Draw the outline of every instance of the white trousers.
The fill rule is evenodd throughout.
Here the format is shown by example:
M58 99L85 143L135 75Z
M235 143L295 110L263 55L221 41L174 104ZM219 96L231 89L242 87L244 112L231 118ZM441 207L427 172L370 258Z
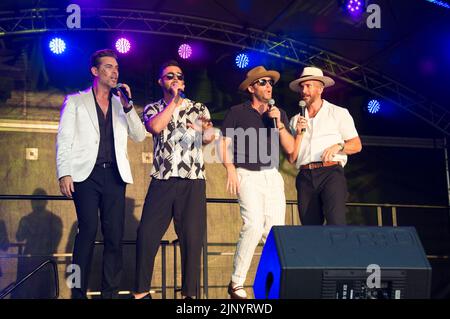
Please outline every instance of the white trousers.
M273 225L284 225L286 204L284 189L284 182L282 177L276 168L259 171L254 171L238 168L237 171L240 187L238 198L240 206L240 212L243 222L233 262L233 272L231 280L236 284L243 286L256 248L260 240L265 241Z

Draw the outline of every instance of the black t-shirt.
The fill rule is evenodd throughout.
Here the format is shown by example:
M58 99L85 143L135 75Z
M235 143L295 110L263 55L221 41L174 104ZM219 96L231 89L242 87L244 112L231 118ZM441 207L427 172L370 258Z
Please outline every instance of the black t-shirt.
M268 116L266 112L260 115L259 112L252 107L250 101L232 107L227 113L221 127L221 132L223 136L230 137L233 142L233 162L234 166L254 171L258 171L265 168L278 167L279 159L279 153L281 145L279 141L279 131L275 130L273 120ZM282 123L285 125L285 129L289 128L289 122L285 111L280 109Z
M112 118L112 96L110 93L109 100L109 106L107 112L105 116L96 99L95 93L93 89L92 90L93 94L97 112L99 127L100 135L99 148L98 155L96 160L96 164L111 163L116 163L115 151L114 138Z

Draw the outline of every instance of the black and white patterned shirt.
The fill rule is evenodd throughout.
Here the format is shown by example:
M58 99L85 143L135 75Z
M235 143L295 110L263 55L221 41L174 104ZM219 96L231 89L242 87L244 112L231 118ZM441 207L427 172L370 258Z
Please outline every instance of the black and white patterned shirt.
M171 177L177 177L191 179L206 179L202 148L202 134L187 126L188 122L194 124L198 117L202 116L210 119L210 114L206 106L199 102L195 102L188 99L183 99L182 103L176 110L166 128L158 134L153 136L154 148L154 152L153 165L151 170L151 174L153 178L168 180ZM144 122L146 122L163 110L167 106L163 99L159 100L144 107L143 118Z

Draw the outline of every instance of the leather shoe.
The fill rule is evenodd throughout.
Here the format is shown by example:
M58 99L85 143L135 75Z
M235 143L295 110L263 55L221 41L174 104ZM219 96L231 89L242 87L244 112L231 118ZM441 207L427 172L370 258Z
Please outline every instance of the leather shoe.
M232 286L232 282L230 282L228 288L228 294L229 294L231 299L247 299L246 293L243 286ZM240 291L244 292L244 296L241 295L236 292Z
M134 299L139 300L144 299L151 300L152 298L150 293L147 294L143 297L138 299L133 295L132 294L131 299Z

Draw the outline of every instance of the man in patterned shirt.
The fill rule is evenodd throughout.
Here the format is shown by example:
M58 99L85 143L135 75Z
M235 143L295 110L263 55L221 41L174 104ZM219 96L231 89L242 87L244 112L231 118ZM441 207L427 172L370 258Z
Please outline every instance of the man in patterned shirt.
M197 289L200 277L200 260L202 244L205 232L206 213L205 170L202 151L202 145L210 143L214 140L214 133L208 109L204 104L185 98L184 93L185 84L182 70L176 61L170 61L163 64L160 70L158 82L163 92L163 98L146 106L143 115L146 128L153 136L154 148L154 160L151 172L152 178L146 197L137 236L137 247L136 280L134 294L135 299L150 298L149 293L155 258L162 238L173 217L176 233L180 242L182 279L182 295L188 298L199 295Z

